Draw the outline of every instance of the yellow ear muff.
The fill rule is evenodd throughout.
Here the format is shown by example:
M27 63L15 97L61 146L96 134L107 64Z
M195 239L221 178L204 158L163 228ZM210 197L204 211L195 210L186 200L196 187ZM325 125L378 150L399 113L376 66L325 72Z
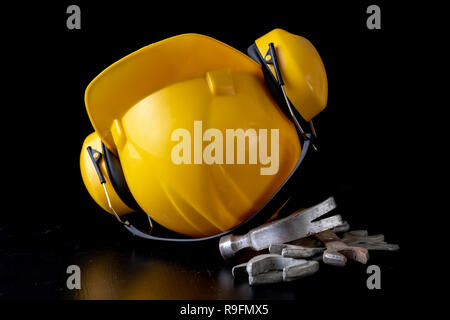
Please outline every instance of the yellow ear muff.
M103 187L100 182L96 169L87 149L90 147L93 151L93 155L95 159L101 157L98 163L99 168L106 181L105 186L111 202L111 205L119 216L136 211L129 207L122 201L112 185L111 180L108 174L106 167L105 159L102 153L102 145L101 140L96 132L94 132L87 136L83 144L80 157L80 168L83 181L89 193L96 203L106 211L113 214L109 206Z
M303 118L308 122L326 107L328 95L328 83L325 68L322 60L319 54L313 45L306 38L293 34L281 29L274 29L254 42L266 61L273 59L270 55L263 56L268 50L271 43L273 43L276 51L279 67L284 84L285 91L292 103ZM269 66L275 77L276 72L273 65Z

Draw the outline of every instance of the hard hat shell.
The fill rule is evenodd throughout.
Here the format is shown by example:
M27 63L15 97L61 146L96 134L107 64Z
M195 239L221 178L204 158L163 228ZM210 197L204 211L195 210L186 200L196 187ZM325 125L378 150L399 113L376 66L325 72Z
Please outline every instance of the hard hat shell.
M107 147L119 157L127 184L138 205L154 220L170 230L193 237L202 237L217 234L237 226L253 214L273 196L295 167L301 151L300 142L294 125L278 107L267 88L259 65L244 54L212 38L195 34L186 34L164 40L141 49L113 64L93 80L86 90L85 100L88 113L97 134ZM172 140L172 133L178 129L187 130L191 138L190 154L195 158L194 140L198 142L198 128L193 124L201 122L201 134L210 129L223 133L223 147L227 147L225 138L227 129L266 130L269 156L272 145L270 140L272 129L278 130L279 165L275 174L261 175L261 169L269 164L250 164L248 151L252 148L259 150L258 140L246 139L245 145L247 153L245 164L226 164L225 159L227 150L223 150L223 163L205 164L200 154L200 163L178 164L173 161L173 147L180 142ZM204 148L211 143L203 141Z

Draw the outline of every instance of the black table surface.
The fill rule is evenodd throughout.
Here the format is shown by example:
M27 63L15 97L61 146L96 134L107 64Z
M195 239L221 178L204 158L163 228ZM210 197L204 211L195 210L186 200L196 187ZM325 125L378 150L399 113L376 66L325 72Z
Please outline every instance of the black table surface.
M112 217L104 217L102 229L85 224L84 229L72 230L60 225L36 225L33 231L13 226L2 226L0 230L1 237L0 248L0 299L169 299L299 299L305 296L319 294L325 290L344 292L349 297L358 298L375 295L374 291L367 288L367 266L351 261L343 268L321 264L318 272L311 276L293 282L251 287L246 280L235 280L231 273L232 266L250 258L255 253L242 253L239 258L229 262L223 261L218 251L217 242L206 245L169 245L137 239L117 225ZM382 292L385 297L394 296L403 289L401 279L402 271L400 266L402 251L394 252L372 252L368 265L377 264L382 271ZM67 268L71 265L78 265L81 271L81 289L68 290L66 283L68 277Z

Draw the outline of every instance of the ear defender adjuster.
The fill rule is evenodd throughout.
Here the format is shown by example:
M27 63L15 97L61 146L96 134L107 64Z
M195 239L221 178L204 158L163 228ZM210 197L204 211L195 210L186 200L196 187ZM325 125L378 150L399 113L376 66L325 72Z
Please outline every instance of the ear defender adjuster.
M319 151L319 146L317 136L312 120L309 121L309 123L312 135L307 136L304 130L300 124L295 114L291 103L288 98L286 94L285 88L285 84L282 77L278 62L277 54L275 49L274 42L269 43L269 48L263 59L260 53L257 49L256 51L260 56L260 60L268 71L272 78L276 83L278 87L281 91L283 95L286 105L290 113L292 119L296 127L302 136L306 140L311 140L311 144L315 151ZM268 66L268 65L272 65L274 69L276 76L276 80L274 77Z
M91 148L93 147L89 146L88 145L87 150L89 155L99 178L101 184L104 184L106 181L100 169L99 164L100 161L102 157L102 154L98 151Z
M122 220L114 209L111 203L109 195L105 185L106 181L103 174L102 173L99 166L99 163L102 157L102 155L99 151L95 150L90 146L88 146L87 151L91 159L97 173L100 183L103 187L106 198L110 209L113 213L117 220L122 224L128 227L132 225L127 221L122 221ZM149 235L153 230L153 224L149 215L146 215L148 219L150 227Z

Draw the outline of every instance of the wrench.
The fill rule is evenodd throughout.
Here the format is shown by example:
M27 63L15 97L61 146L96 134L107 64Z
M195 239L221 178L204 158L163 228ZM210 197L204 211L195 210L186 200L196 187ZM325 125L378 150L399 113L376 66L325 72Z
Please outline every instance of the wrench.
M222 237L219 242L219 247L221 254L224 259L228 259L232 257L239 251L245 248L249 248L256 251L267 249L272 243L285 243L312 235L322 231L328 230L344 223L340 215L336 215L317 221L311 222L334 209L336 205L334 198L331 197L326 200L310 208L298 211L285 218L274 221L253 229L244 235L227 235Z
M368 250L365 248L354 246L350 246L343 242L332 230L327 230L316 234L319 240L325 244L327 248L323 254L323 262L327 264L338 266L345 266L348 258L357 261L361 263L366 264L369 258Z

